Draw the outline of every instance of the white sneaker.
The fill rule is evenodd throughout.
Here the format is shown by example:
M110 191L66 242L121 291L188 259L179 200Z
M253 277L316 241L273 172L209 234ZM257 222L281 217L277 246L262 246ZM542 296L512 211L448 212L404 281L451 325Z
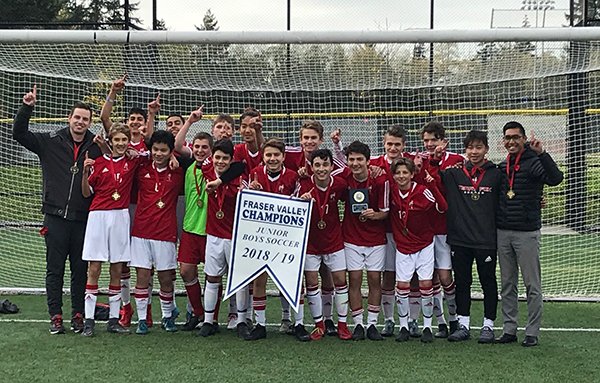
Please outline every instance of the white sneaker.
M236 330L237 328L237 315L233 314L231 314L228 316L228 320L227 329L230 330Z

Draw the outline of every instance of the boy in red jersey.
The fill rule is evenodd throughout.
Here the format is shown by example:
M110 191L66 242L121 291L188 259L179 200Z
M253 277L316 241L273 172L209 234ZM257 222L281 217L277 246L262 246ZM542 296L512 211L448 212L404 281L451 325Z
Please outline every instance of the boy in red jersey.
M286 151L285 166L289 169L296 171L301 178L313 175L313 171L310 161L312 152L318 149L323 142L324 132L324 128L320 122L316 120L307 120L302 123L299 132L299 137L300 147L295 147L287 146ZM332 319L332 314L334 290L334 284L330 272L323 263L319 271L321 279L323 310L324 321L327 335L334 336L338 334L334 323ZM333 153L340 153L341 159L334 155L333 162L333 174L338 174L345 166L345 159L339 143L339 134L332 134L337 140L333 139L333 144L338 147ZM282 325L281 332L284 326Z
M250 179L249 188L255 190L261 190L266 192L290 196L294 193L298 177L296 172L288 169L283 165L285 157L285 144L280 139L268 139L262 147L263 159L264 164L253 169L250 175ZM253 306L256 318L256 325L252 330L246 340L253 340L266 338L266 295L267 273L263 273L254 280L254 287ZM294 327L294 333L297 338L302 341L306 341L310 339L308 334L304 327L303 320L303 301L301 298L299 311L295 317L296 323ZM289 304L286 304L288 311L289 316Z
M135 267L137 276L135 295L136 304L139 322L136 333L142 335L148 332L146 319L147 311L147 303L149 294L148 287L152 268L157 269L160 286L160 300L162 312L162 326L166 331L171 332L177 331L172 315L174 308L173 304L174 296L172 276L177 267L176 258L177 227L176 206L178 196L183 187L183 168L169 169L169 162L174 146L174 136L166 131L157 131L152 136L150 141L152 160L142 163L138 169L136 178L139 190L137 207L134 219L131 242L131 267Z
M363 324L363 306L361 288L363 276L363 269L367 269L368 295L368 318L367 337L372 340L384 340L376 327L381 305L381 273L384 268L386 245L386 221L389 209L389 183L387 174L374 178L368 169L370 154L370 150L367 145L358 141L354 141L345 150L348 166L343 174L348 184L343 223L344 250L350 282L349 298L351 311L355 326L353 334L353 340L365 340L365 328Z
M298 195L304 199L315 199L312 212L305 267L306 294L315 324L315 328L311 334L311 340L320 340L325 333L325 325L323 319L322 297L318 281L318 272L321 265L324 262L331 271L336 292L335 300L338 316L338 337L343 340L350 340L353 336L348 329L346 322L348 303L348 288L346 280L346 264L340 219L339 215L338 202L347 191L347 183L342 177L332 177L333 163L333 155L329 149L319 149L312 152L311 165L314 172L313 176L301 180Z
M434 300L434 313L438 322L438 332L434 335L439 338L445 338L458 329L458 323L456 315L456 299L455 286L452 276L452 263L450 247L446 242L447 232L445 213L434 213L434 251L435 261L433 282ZM433 175L437 172L464 162L464 156L443 150L441 158L435 158L435 150L440 146L445 149L448 144L445 134L444 126L439 121L431 121L424 126L421 132L422 139L429 158L426 165L429 173ZM448 308L449 330L444 315L442 293L442 288ZM439 188L443 192L445 187L440 183Z
M262 155L260 149L264 142L264 138L262 132L262 118L260 112L253 108L247 108L240 117L240 134L244 142L236 145L235 144L233 160L242 162L246 164L246 171L244 175L246 179L251 170L260 165L262 159Z
M206 227L207 241L205 256L205 266L204 270L206 275L205 304L205 316L203 324L198 334L203 337L214 335L216 331L216 327L213 323L215 308L217 304L219 287L223 276L227 270L228 262L231 251L233 223L236 203L236 197L240 187L240 180L238 178L226 184L222 183L215 191L208 194L208 215ZM227 139L216 141L213 148L211 165L203 167L203 174L208 182L214 181L229 169L233 159L234 151L233 144ZM245 338L249 332L249 328L246 322L247 306L247 291L241 290L236 295L238 314L237 330L240 337Z
M446 210L447 205L445 200L432 176L427 173L426 181L431 189L412 181L415 171L415 166L412 160L405 158L400 158L392 164L391 170L396 183L392 189L392 195L390 217L392 228L397 250L396 255L396 295L401 329L396 341L403 342L409 339L408 321L410 281L416 272L418 276L421 295L424 320L424 328L421 341L427 343L433 341L433 335L431 329L433 311L432 280L434 262L433 241L434 232L430 216L435 211L442 212Z
M130 221L128 209L132 185L136 169L139 163L139 159L129 160L124 155L128 147L130 131L127 126L117 123L109 130L109 136L113 149L112 156L105 155L95 160L86 159L82 181L82 195L87 198L94 194L90 209L90 214L86 229L82 259L89 261L88 278L86 287L85 304L85 319L83 336L94 336L94 314L98 291L98 282L103 262L110 262L110 277L109 296L110 314L107 328L109 332L120 333L129 332L118 323L119 307L121 302L120 291L121 263L130 261Z

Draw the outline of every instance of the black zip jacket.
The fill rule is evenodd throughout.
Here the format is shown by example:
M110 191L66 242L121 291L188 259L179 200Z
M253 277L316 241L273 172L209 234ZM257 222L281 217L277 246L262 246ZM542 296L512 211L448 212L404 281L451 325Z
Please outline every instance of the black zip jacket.
M556 186L562 182L563 174L549 154L545 152L538 156L527 144L518 165L518 169L514 174L513 192L515 196L511 199L507 194L509 188L508 177L506 173L507 164L506 160L499 164L499 168L503 176L503 180L499 202L499 209L497 215L497 228L506 230L527 231L533 231L541 229L541 202L544 185ZM514 171L516 155L511 155L510 168L510 174Z
M68 220L83 221L87 219L91 198L83 198L81 190L81 185L83 170L83 165L86 151L90 158L97 158L101 153L99 147L93 143L94 134L87 130L78 153L76 161L78 169L77 173L72 173L70 169L74 164L74 143L68 127L53 132L43 133L34 133L29 131L29 121L34 107L23 104L18 111L14 121L13 132L13 138L27 149L38 155L42 168L43 185L42 206L42 213L56 215Z
M496 213L498 205L498 198L501 188L502 174L493 162L487 161L481 167L485 172L481 181L478 186L479 193L475 193L471 178L465 174L463 168L448 168L440 173L445 187L448 209L446 213L447 225L447 243L451 245L479 249L488 249L493 250L497 248L496 224ZM472 162L465 162L464 168L470 173L473 167Z

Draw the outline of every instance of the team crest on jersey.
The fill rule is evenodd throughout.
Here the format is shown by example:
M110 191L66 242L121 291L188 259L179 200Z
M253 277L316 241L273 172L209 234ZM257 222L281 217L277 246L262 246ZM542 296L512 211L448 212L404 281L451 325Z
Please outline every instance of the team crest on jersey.
M284 190L284 185L279 185L278 190L279 192L283 192Z
M150 174L149 173L145 173L147 174L143 177L146 178L151 178Z
M124 171L128 171L129 169L128 162L126 162L123 169Z
M171 182L171 173L168 173L167 176L167 181L170 182Z
M414 209L414 201L411 200L409 203L409 209L412 209L410 210Z

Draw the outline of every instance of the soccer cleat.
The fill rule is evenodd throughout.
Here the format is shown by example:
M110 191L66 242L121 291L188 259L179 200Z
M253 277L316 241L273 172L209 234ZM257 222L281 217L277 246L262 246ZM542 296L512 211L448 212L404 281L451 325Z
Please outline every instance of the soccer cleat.
M194 315L191 315L181 329L183 331L193 331L201 323L200 318Z
M149 330L147 325L147 321L145 320L140 320L138 323L137 329L136 330L136 334L140 335L144 335L148 334Z
M237 332L239 337L243 339L244 339L249 336L250 330L250 329L245 321L237 324Z
M346 323L344 322L338 322L338 327L337 334L339 339L344 340L351 340L353 337L352 333L349 330Z
M480 332L480 336L478 340L478 343L483 344L487 344L494 343L495 341L495 336L493 331L490 327L486 326L484 326Z
M421 331L420 333L418 324L416 320L413 320L409 322L409 329L408 327L410 337L418 338L421 337Z
M254 340L265 339L267 336L266 331L266 327L263 326L259 324L257 324L249 333L247 337L243 338L246 340Z
M363 326L359 324L355 326L352 336L352 340L356 341L365 340L365 331Z
M509 343L513 343L518 341L518 339L516 335L509 334L503 333L500 337L495 339L495 343L505 344Z
M174 321L179 317L180 313L179 309L176 306L172 311L171 319L172 317Z
M227 329L230 330L235 330L237 327L237 315L235 314L229 314L228 319Z
M400 342L405 342L409 340L410 336L408 328L402 327L397 337L396 337L395 341Z
M279 330L280 333L285 334L289 333L289 332L292 327L291 321L288 319L282 319L281 324Z
M220 332L220 327L218 323L219 322L213 322L213 326L214 332L215 334Z
M393 320L387 319L389 320L385 320L383 329L381 333L381 335L385 337L389 337L393 336L395 327L395 322L394 324Z
M465 326L461 325L459 329L456 331L450 334L447 338L449 342L454 342L465 341L470 339L470 330Z
M426 326L423 330L421 338L421 342L425 343L429 343L433 342L433 336L431 328L427 327Z
M453 321L449 321L449 334L451 334L459 329L459 324L458 320L451 320Z
M64 334L65 333L65 329L63 325L63 321L62 316L61 314L55 314L55 315L51 317L51 321L49 332L53 335L60 334Z
M119 323L122 327L129 328L131 324L131 320L133 315L133 310L131 304L127 304L122 307L120 315Z
M70 329L75 333L81 333L83 330L84 324L83 317L81 313L76 313L71 319L71 325Z
M311 335L308 333L303 324L299 324L294 327L294 334L295 336L299 341L306 342L311 340Z
M199 336L206 337L211 336L215 334L215 330L214 325L206 322L204 322L197 334Z
M367 337L369 340L378 341L385 340L379 332L377 328L374 324L372 324L368 326L367 331Z
M439 324L438 326L438 330L434 335L435 338L448 338L448 328L447 324Z
M85 319L84 324L83 330L81 334L86 337L92 337L94 334L95 323L94 319Z
M124 327L119 324L119 319L117 318L111 318L108 320L107 327L107 332L111 333L122 334L127 334L131 331L128 329Z
M538 345L538 341L537 337L533 336L526 336L522 343L520 344L524 347L533 347Z
M333 320L329 319L326 319L324 322L326 336L337 336L338 334L338 332L334 323Z
M320 340L324 335L324 329L318 326L316 326L313 330L310 335L310 340L317 341L315 340Z
M162 318L162 327L165 331L170 332L176 332L178 331L177 327L175 323L175 319L174 317L170 317L168 318Z
M147 314L146 321L149 328L153 327L153 323L152 314L151 304L149 303L147 307Z

